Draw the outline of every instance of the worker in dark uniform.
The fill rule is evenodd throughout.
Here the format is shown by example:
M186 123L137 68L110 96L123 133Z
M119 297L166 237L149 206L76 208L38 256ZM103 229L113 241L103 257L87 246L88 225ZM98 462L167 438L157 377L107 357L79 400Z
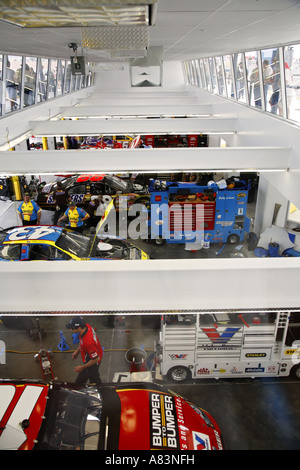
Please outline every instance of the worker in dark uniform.
M80 352L83 364L74 368L78 375L75 381L76 384L84 384L90 381L90 383L101 384L101 379L99 373L99 368L103 355L103 349L99 341L93 328L84 321L83 317L77 316L72 319L66 326L67 328L72 330L75 333L79 333L79 347L72 353L72 359L75 360Z
M99 206L102 201L102 196L92 196L90 201L89 202L85 207L86 212L90 215L90 218L87 220L86 225L88 227L96 227L102 216L98 216L96 213Z
M67 210L68 203L70 199L70 197L68 193L68 190L63 188L61 181L57 181L57 188L54 192L53 195L53 199L56 205L55 209L54 218L54 225L57 225L59 216Z

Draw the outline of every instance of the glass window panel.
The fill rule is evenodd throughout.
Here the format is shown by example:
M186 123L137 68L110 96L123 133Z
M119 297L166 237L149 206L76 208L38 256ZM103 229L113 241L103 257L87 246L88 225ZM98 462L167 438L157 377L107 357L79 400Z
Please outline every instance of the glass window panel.
M20 109L20 88L22 72L22 56L7 55L6 85L5 114L15 110Z
M218 91L218 86L216 72L214 58L210 58L209 61L211 75L212 89L213 93L218 94L219 90Z
M226 80L227 96L230 98L235 99L235 89L233 79L233 74L231 60L231 56L226 54L223 58L225 73Z
M282 116L282 112L281 89L281 76L280 71L279 52L279 48L272 48L261 51L262 57L263 81L264 87L265 107L266 111L270 112L274 114Z
M61 95L63 94L64 86L64 78L65 66L65 62L60 60L58 61L57 78L57 96Z
M237 100L243 102L247 102L246 97L245 81L244 72L243 61L243 57L241 53L233 54L234 71L236 87L236 90Z
M81 75L76 75L75 86L75 91L78 91L80 89L81 79Z
M205 76L206 80L207 88L208 91L212 91L211 80L210 76L209 63L208 59L204 59L204 66Z
M195 86L193 85L195 85L195 80L193 68L193 61L189 61L190 74L191 80L191 85Z
M25 61L24 84L24 101L23 103L24 107L29 106L35 104L36 77L37 62L37 58L31 57L26 57Z
M48 70L48 66L49 60L47 59L41 58L40 61L38 76L38 91L37 100L38 102L42 102L46 100L47 98L47 84Z
M216 73L218 84L219 90L219 94L222 96L227 96L224 75L222 59L222 57L217 57L215 58L216 68Z
M249 105L262 109L261 88L260 77L258 59L258 51L251 51L246 53L245 54L246 68L247 80L249 99Z
M186 61L184 61L183 63L182 61L182 66L183 70L184 80L185 84L188 84L187 77L186 65Z
M56 92L57 74L57 69L58 61L56 60L50 59L50 69L49 74L48 93L48 98L52 98L56 96Z
M75 89L76 81L76 76L72 74L71 75L71 86L70 90L71 92L75 91L76 87Z
M193 85L193 76L192 72L191 61L188 61L188 68L189 84L192 85Z
M65 93L69 93L71 90L71 62L67 60L66 65L67 71L66 69L65 84L64 91Z
M285 78L286 90L287 112L287 118L300 123L300 105L299 107L300 99L300 44L297 45L292 45L284 47Z
M204 63L202 59L200 59L199 62L201 78L202 86L203 89L207 89L207 84L206 80L204 67Z
M196 67L195 62L193 59L191 62L192 70L193 78L193 82L194 86L197 86L198 85L197 80Z
M197 81L197 85L200 89L201 87L201 80L200 71L199 60L195 60L196 77Z

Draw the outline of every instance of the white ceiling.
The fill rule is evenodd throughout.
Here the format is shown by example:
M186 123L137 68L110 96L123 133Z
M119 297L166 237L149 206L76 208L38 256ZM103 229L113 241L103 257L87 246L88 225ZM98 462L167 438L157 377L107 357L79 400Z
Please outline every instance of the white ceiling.
M179 60L216 55L286 43L300 42L300 0L158 0L158 7L154 26L149 26L149 46L163 46L163 60ZM81 27L47 28L22 28L0 21L0 47L2 52L23 54L37 56L69 58L71 53L68 43L73 42L81 45ZM84 53L88 59L98 62L106 62L111 61L109 51L102 51L85 49ZM147 0L141 0L141 3L147 3Z

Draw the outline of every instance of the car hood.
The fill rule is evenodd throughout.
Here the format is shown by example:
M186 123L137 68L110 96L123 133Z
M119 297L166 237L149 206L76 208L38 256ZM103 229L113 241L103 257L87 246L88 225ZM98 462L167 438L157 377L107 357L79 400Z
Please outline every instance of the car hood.
M207 450L215 448L218 449L222 448L220 435L217 425L214 427L209 427L198 413L182 398L156 389L155 387L142 390L134 387L117 390L120 402L120 422L118 450Z

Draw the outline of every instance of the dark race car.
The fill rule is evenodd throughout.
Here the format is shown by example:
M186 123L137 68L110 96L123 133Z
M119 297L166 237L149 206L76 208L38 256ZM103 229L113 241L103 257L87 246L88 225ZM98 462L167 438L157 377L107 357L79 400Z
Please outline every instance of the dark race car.
M75 175L61 180L63 188L67 190L73 202L78 206L82 206L90 201L91 197L100 195L107 196L108 200L115 195L115 206L117 210L126 202L129 208L141 195L146 195L146 188L141 185L132 183L131 181L126 181L114 175L86 174L88 175ZM52 195L57 188L57 183L55 182L40 185L38 194L36 198L37 204L43 209L55 210L55 203Z
M50 261L61 260L86 260L129 259L148 259L148 255L126 241L119 238L100 237L93 235L83 235L61 227L51 226L27 226L23 227L17 227L4 231L0 232L0 261L17 261L46 260Z
M97 388L93 386L76 386L72 384L56 382L0 380L0 450L18 450L159 450L222 450L223 446L220 429L214 419L205 411L172 392L152 383L133 382L118 384L104 384Z

